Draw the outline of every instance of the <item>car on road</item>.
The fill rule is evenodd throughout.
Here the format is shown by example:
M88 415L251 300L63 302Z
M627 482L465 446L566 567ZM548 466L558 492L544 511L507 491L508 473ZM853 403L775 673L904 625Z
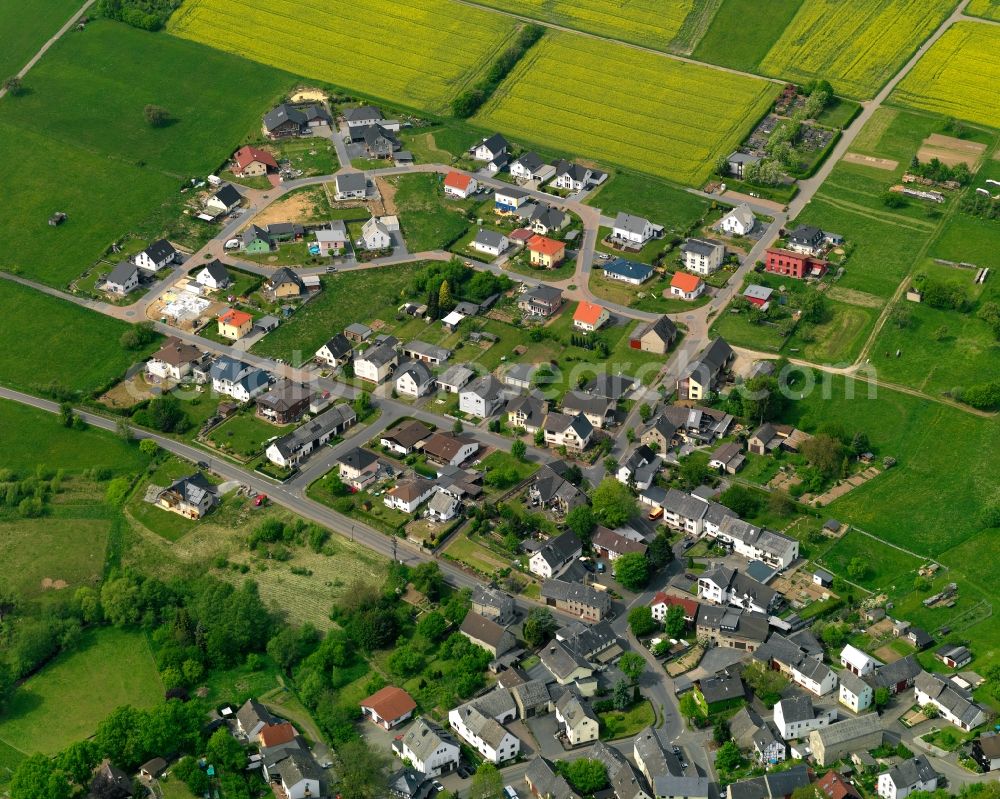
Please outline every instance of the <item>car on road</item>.
M325 269L327 273L333 273L337 272L337 267L335 266L329 266Z
M198 461L197 464L198 468L203 469L208 469L209 465L207 461Z
M438 792L442 792L444 789L444 787L439 781L435 780L432 784L435 791Z

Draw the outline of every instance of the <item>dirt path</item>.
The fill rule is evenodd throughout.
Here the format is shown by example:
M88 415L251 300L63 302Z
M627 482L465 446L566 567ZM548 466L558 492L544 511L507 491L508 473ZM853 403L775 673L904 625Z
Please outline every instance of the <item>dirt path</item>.
M843 156L843 161L889 171L895 170L898 166L898 161L890 159L863 155L859 153L849 152Z

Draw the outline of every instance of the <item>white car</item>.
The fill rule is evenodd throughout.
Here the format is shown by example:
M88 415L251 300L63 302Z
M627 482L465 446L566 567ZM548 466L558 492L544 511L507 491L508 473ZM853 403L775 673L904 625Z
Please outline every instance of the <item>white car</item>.
M224 250L235 250L240 248L241 244L239 239L234 238L226 241L224 245Z

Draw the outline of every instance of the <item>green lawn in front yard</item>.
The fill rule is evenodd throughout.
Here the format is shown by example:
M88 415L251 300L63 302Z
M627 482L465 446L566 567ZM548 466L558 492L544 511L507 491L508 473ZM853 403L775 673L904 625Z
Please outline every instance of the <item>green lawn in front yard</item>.
M595 295L610 302L646 311L661 313L678 313L700 307L710 301L710 296L706 292L695 300L689 301L674 297L664 296L663 292L669 290L669 285L672 275L655 273L649 280L639 286L635 286L620 281L607 279L602 270L593 269L589 279L589 288Z
M221 180L231 183L238 186L259 190L268 190L273 187L268 177L262 175L252 176L239 176L228 169L220 172L218 176Z
M568 258L556 267L552 269L539 268L531 265L526 249L508 261L504 264L504 270L531 277L550 283L560 282L574 276L576 268L576 258Z
M334 146L330 140L322 137L313 136L311 137L287 139L275 142L267 141L265 146L274 152L278 161L288 160L292 169L303 171L303 177L334 174L340 166Z
M612 233L612 228L601 226L599 230L596 251L611 254L615 258L621 258L639 263L653 264L657 257L665 253L668 248L668 243L663 240L651 240L639 252L617 250L604 243L606 238ZM595 268L601 266L602 262L595 262Z
M643 699L625 712L613 710L599 713L601 740L613 740L635 736L639 732L656 721L656 715L651 704L648 700Z
M329 258L310 255L308 251L309 241L305 240L296 242L285 242L277 245L277 249L267 253L241 253L241 257L248 261L258 263L264 266L306 266L310 267L326 265L330 262Z
M507 452L499 449L492 452L480 462L478 468L488 474L493 469L512 469L517 476L518 481L526 479L539 469L539 464L519 460Z
M293 429L293 425L277 426L261 419L252 412L244 412L233 416L214 428L207 438L216 444L220 451L231 453L240 458L246 458L257 454L263 450L268 440L285 434Z
M413 253L446 248L465 233L471 225L464 213L477 204L476 200L446 200L441 184L442 177L436 173L403 175L386 181L396 186L395 203L400 224L409 251Z

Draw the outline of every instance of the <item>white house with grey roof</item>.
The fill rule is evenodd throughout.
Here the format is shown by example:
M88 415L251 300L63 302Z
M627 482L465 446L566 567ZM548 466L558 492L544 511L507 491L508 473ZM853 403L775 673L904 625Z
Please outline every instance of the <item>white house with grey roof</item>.
M418 398L432 391L435 384L434 376L426 364L419 361L410 361L401 365L393 375L395 390L400 394L414 398Z
M282 468L294 468L314 451L329 442L331 438L340 434L355 423L356 415L352 407L345 403L341 403L320 414L293 431L273 441L265 450L265 454L271 462Z
M155 272L174 262L178 254L174 247L166 239L160 239L150 244L146 249L134 256L134 262L141 269L151 272Z
M680 248L684 261L684 268L691 272L704 276L709 276L721 267L725 256L725 247L722 243L710 240L697 238L689 238Z
M382 343L368 348L364 352L354 355L354 371L356 377L379 385L388 378L400 361L395 348L396 340L391 338Z
M873 701L874 693L872 686L851 672L844 670L839 676L839 693L838 698L840 702L854 712L858 713L870 707Z
M106 277L103 288L107 292L121 295L125 295L139 287L139 273L138 268L133 262L123 261L117 264Z
M877 783L877 794L884 799L904 799L911 793L915 791L922 791L933 792L937 787L939 776L925 756L921 754L908 758L893 766L887 771L879 775Z
M989 716L985 708L974 701L971 694L942 675L922 671L916 678L914 683L916 703L922 707L932 705L938 709L939 717L957 726L964 731L968 731L986 722Z
M341 201L348 200L365 200L367 189L367 180L363 172L347 172L336 175L335 180L335 200Z
M588 701L572 688L568 688L557 701L555 707L556 720L563 725L563 732L568 743L573 746L596 741L599 736L599 719Z
M402 760L407 760L419 771L433 777L453 771L458 767L460 759L460 745L449 731L421 717L411 726L402 739L393 741L393 750Z
M555 169L552 165L548 164L536 152L527 152L511 163L509 170L511 176L520 181L529 181L533 180L544 181L552 177L555 173Z
M497 231L486 229L480 229L471 243L471 247L478 252L497 257L507 250L509 246L509 240L504 234Z
M392 246L392 239L389 227L381 218L373 217L363 224L361 242L365 249L372 251L386 249Z
M517 714L517 707L511 694L507 689L499 686L492 691L449 711L449 724L455 732L487 760L495 765L515 758L520 751L521 740L502 725L514 720Z
M544 579L550 579L559 575L582 554L582 547L579 538L571 531L567 531L545 542L532 556L529 561L529 570L534 574Z
M459 409L464 413L479 419L484 419L494 415L499 409L503 403L503 385L491 374L487 374L464 387L459 393Z
M473 146L471 150L474 159L480 161L492 162L501 157L508 154L510 147L509 143L502 134L496 133L489 137L485 138L478 144Z
M583 413L570 414L550 412L545 416L542 428L545 444L550 447L562 447L575 452L582 452L588 447L594 433L594 427Z
M754 652L753 657L786 675L793 681L817 696L823 696L834 690L838 684L838 675L822 662L822 650L815 652L805 648L798 642L775 632L766 642Z
M742 203L722 218L718 224L721 231L730 235L739 236L744 236L750 233L753 229L756 223L756 219L753 212L748 203Z
M836 721L838 712L832 708L818 708L814 706L811 698L806 695L797 695L782 699L774 707L774 724L779 733L784 740L792 740L805 737L814 730L821 729Z
M616 216L609 239L614 244L634 249L640 249L652 239L662 237L663 233L663 227L652 223L645 218L623 212L619 212Z

